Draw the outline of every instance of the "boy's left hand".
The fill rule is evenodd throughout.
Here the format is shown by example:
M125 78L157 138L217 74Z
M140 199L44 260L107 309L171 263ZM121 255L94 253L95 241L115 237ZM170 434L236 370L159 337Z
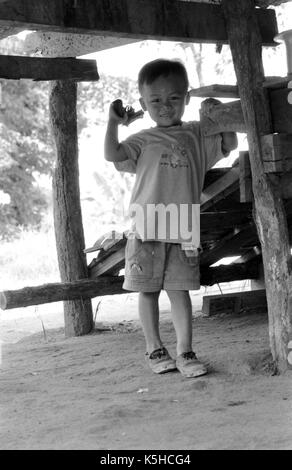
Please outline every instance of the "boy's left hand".
M121 121L122 124L127 126L137 119L141 118L144 116L144 112L141 110L137 112L136 112L132 106L128 106L124 107L123 104L122 100L118 99L112 103L113 110L115 111L116 115L120 117Z

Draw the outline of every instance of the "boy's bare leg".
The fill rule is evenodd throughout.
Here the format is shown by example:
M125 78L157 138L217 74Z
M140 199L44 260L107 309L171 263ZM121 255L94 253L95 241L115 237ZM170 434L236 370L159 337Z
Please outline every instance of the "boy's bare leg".
M160 338L159 327L159 305L158 301L160 292L153 292L149 293L143 292L139 292L139 314L141 323L145 338L146 344L146 351L149 353L154 352L153 351L162 347L162 342Z
M176 332L177 340L177 355L187 352L192 351L192 308L190 296L188 291L184 291L166 290L171 303L171 310L174 327Z

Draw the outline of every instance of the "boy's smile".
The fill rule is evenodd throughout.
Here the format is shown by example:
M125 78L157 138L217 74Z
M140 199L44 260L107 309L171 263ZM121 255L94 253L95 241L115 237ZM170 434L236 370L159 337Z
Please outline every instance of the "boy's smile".
M184 113L185 107L189 102L189 96L184 81L177 75L172 74L166 77L160 76L150 84L144 84L142 88L140 103L144 111L148 111L150 116L157 126L166 127L181 124L181 119Z

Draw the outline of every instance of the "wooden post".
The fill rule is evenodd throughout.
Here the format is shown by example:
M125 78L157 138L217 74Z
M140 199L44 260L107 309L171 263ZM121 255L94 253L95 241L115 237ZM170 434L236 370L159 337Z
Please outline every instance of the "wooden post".
M80 200L78 157L77 121L76 113L77 83L71 80L66 81L54 81L51 86L50 93L50 111L51 123L56 145L57 154L53 182L54 216L56 243L60 273L62 282L68 282L88 278L88 273L85 255L83 251L85 245L84 238ZM81 299L64 302L65 336L77 336L89 333L93 326L91 299Z
M284 372L289 366L287 359L288 353L288 343L291 338L292 331L291 310L291 272L292 266L288 234L287 222L279 186L264 173L263 160L263 152L261 144L261 136L272 132L271 114L266 93L263 87L264 76L261 52L261 38L256 17L255 5L253 0L223 0L222 4L235 68L244 117L247 129L255 206L255 219L262 248L269 316L269 333L271 350L277 371Z

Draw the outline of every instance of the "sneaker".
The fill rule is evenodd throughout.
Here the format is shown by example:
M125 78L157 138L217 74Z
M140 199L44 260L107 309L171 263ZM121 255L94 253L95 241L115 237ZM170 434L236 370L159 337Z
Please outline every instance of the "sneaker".
M154 373L159 374L165 373L171 371L176 370L176 364L175 360L171 358L171 357L166 349L167 348L162 347L153 351L152 353L146 353L145 355L145 359L149 366L152 370Z
M177 369L179 370L184 377L196 377L207 374L207 367L202 363L198 360L196 355L193 351L189 351L181 354L177 357L176 362Z

